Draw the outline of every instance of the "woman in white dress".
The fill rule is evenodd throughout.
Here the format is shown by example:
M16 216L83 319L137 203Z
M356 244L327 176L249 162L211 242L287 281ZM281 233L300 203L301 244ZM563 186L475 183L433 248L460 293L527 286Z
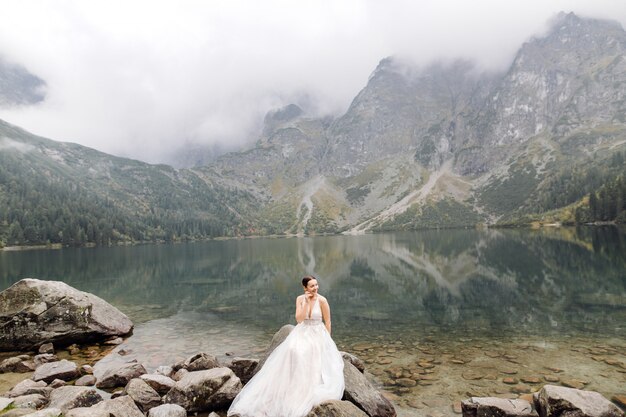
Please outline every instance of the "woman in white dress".
M330 335L331 328L330 308L327 299L318 293L318 282L313 276L307 276L301 281L305 292L296 299L296 317L297 325L283 342L272 352L259 372L248 382L237 396L228 411L227 416L254 417L305 417L315 405L328 400L341 400L344 390L343 359Z

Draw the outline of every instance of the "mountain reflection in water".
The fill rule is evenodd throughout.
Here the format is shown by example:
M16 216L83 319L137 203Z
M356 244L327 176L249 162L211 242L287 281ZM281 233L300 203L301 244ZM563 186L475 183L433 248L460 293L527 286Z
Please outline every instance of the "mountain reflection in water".
M0 285L3 289L24 277L61 280L77 288L94 293L125 311L137 323L168 317L185 312L206 312L219 317L220 322L256 328L261 333L268 333L293 320L293 300L301 291L299 280L302 275L312 273L320 278L320 290L331 302L335 334L346 336L421 333L523 334L599 332L623 336L626 319L626 233L617 227L596 228L532 230L449 230L364 235L271 239L226 240L183 244L0 253Z

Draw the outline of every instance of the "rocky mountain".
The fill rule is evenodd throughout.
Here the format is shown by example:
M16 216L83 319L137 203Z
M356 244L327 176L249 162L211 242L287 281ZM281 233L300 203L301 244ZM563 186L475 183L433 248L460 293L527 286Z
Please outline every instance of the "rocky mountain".
M625 150L626 32L615 22L581 18L573 14L562 13L553 20L551 29L545 37L531 39L521 47L508 71L500 74L480 72L470 61L438 62L422 68L415 68L394 58L383 59L344 115L334 120L311 119L297 111L282 124L273 118L256 147L248 152L227 155L202 171L227 177L252 190L266 202L264 216L285 232L362 231L390 228L456 226L487 222L507 221L528 213L557 208L546 201L549 194L559 192L555 179L571 177L573 170L594 163L602 177L620 174L619 167L607 168L612 153ZM581 189L580 193L559 204L565 206L581 198L590 189Z
M336 118L313 118L293 104L269 113L257 143L247 151L226 153L204 167L180 170L112 157L76 145L58 144L35 137L7 124L2 126L0 197L12 195L7 178L18 183L32 174L43 184L59 182L110 203L119 217L130 216L139 224L147 221L151 226L138 234L147 238L244 234L360 233L377 230L467 226L528 221L580 221L573 207L584 203L590 192L625 175L624 156L626 152L626 32L617 23L563 14L556 16L548 33L523 44L506 72L486 73L467 60L437 62L419 68L394 57L383 59L344 114ZM189 218L213 225L203 229L175 230L174 222ZM16 220L4 214L6 228ZM625 210L622 196L614 199ZM14 152L25 147L37 152ZM5 168L10 159L16 171Z
M35 104L44 100L45 96L45 82L38 77L30 73L22 66L9 62L0 55L0 108L21 105L26 105Z

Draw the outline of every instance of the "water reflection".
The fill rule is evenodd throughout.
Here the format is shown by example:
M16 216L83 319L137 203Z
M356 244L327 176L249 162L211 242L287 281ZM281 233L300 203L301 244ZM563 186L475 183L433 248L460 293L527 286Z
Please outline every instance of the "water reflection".
M626 240L624 230L612 227L530 231L526 230L455 230L314 238L231 240L188 244L0 253L0 288L5 288L24 277L62 280L75 287L98 295L121 308L137 323L187 312L210 313L229 325L251 327L261 334L268 334L286 322L293 321L293 300L300 291L299 278L308 272L320 277L322 293L328 295L333 308L333 328L345 338L426 333L523 334L601 332L624 336L626 317Z

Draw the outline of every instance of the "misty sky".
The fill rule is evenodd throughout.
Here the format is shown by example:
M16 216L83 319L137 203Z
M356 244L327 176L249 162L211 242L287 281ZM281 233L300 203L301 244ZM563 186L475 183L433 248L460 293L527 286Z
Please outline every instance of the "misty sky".
M294 102L303 106L311 115L343 114L381 58L394 54L420 65L439 58L469 57L486 69L506 69L523 41L546 32L548 21L559 11L572 11L584 17L611 18L626 26L626 0L491 0L441 0L399 1L357 0L139 1L3 0L0 4L0 53L5 59L21 64L48 83L47 99L37 106L0 110L0 118L45 137L78 143L110 153L151 162L164 161L182 143L242 145L255 139L266 111Z

